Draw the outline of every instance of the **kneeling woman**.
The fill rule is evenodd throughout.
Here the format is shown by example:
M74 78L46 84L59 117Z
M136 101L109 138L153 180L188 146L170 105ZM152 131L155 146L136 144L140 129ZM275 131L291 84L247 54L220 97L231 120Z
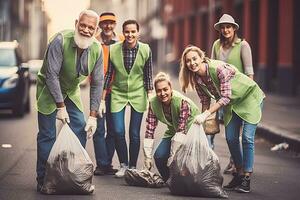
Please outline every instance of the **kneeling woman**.
M229 184L223 187L226 189L231 190L235 189L240 192L250 192L250 175L253 171L254 153L254 140L256 128L262 116L262 106L265 96L263 92L255 82L247 76L237 70L234 66L221 61L213 60L208 59L203 51L197 47L193 46L189 46L184 51L181 60L180 81L183 92L186 92L189 86L196 90L202 104L202 109L203 113L196 117L195 121L199 123L203 123L211 113L215 112L222 107L224 107L224 121L226 138L228 146L238 172ZM242 152L240 147L239 134L241 125L243 126L242 133ZM210 107L210 98L216 99L218 101Z
M144 163L145 167L149 169L152 167L152 154L154 139L154 133L159 121L167 125L168 129L165 133L161 141L154 154L155 163L164 181L167 181L169 177L169 169L168 167L171 163L175 154L175 153L184 141L189 128L192 124L196 115L199 114L197 106L188 98L182 95L178 92L172 89L171 81L167 74L160 72L155 78L154 83L156 94L157 95L150 100L150 105L148 111L146 130L144 142L144 154L145 158Z

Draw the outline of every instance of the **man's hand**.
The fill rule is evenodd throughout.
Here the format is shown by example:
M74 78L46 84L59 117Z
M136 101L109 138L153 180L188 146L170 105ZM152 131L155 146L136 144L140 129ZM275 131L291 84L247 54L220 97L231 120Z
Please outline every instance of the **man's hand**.
M65 106L63 107L61 107L57 108L56 120L57 119L61 121L65 124L66 123L70 123L69 115L68 114Z
M198 124L199 125L204 123L208 117L208 116L212 114L207 110L206 111L196 116L195 119L194 123Z
M171 140L171 144L170 153L167 164L168 168L170 166L174 159L174 157L176 153L182 144L184 144L187 136L185 136L187 135L181 132L177 132L173 137Z
M87 133L87 139L90 139L92 137L96 130L97 126L97 118L92 116L89 116L87 121L86 124L85 129L84 129Z
M106 114L106 105L105 100L101 100L99 110L99 116L102 118L104 114L105 112Z
M146 138L144 140L143 151L144 149L144 168L148 169L149 170L151 169L153 165L152 162L152 153L154 141L154 139Z

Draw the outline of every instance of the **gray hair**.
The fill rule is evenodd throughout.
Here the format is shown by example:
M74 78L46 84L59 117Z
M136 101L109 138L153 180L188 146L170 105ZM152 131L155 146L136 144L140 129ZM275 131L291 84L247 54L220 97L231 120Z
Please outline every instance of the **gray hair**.
M83 10L79 15L78 20L80 20L80 18L84 15L90 16L91 17L95 17L97 19L97 23L96 23L98 26L99 22L99 16L95 11L91 10L86 9L88 10Z

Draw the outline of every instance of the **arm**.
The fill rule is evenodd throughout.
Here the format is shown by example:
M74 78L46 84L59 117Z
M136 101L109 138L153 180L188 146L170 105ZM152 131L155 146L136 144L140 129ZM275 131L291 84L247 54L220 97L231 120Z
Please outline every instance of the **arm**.
M149 98L152 92L153 88L152 71L153 71L152 64L152 54L151 49L149 53L149 58L147 60L145 64L143 73L144 75L144 85L145 89L147 92L148 98Z
M100 98L102 93L103 85L103 55L101 50L101 53L98 59L92 72L91 71L91 76L90 95L90 116L96 117L99 108L100 102Z
M154 139L154 136L155 130L158 124L158 120L152 109L150 105L149 105L147 118L146 119L146 123L147 123L146 127L145 138Z
M245 74L252 79L253 79L254 73L252 59L252 55L250 45L244 40L243 42L242 40L241 51L241 58L243 63Z
M58 108L64 107L64 101L63 96L61 90L59 79L59 74L62 66L63 60L63 50L62 43L63 39L61 34L58 34L51 42L48 47L46 55L47 59L47 67L45 72L46 78L46 84Z
M178 122L178 126L176 132L181 132L185 134L186 134L188 130L187 129L187 122L189 118L191 115L191 111L190 106L188 102L184 100L182 100L180 110L179 118Z

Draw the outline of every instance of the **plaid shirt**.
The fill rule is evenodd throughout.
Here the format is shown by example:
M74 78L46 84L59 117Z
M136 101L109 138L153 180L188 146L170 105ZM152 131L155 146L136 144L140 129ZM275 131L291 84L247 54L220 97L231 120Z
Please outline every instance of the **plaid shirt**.
M176 128L176 132L183 132L185 135L187 132L187 121L191 114L191 111L190 106L188 102L184 100L182 100L179 117L178 123L178 127ZM155 130L158 124L158 120L156 116L151 107L150 105L148 109L148 114L146 120L147 123L146 128L145 138L149 138L153 139Z
M135 60L138 50L139 46L137 42L137 45L133 48L127 48L125 43L124 41L122 48L124 64L125 68L129 75ZM153 90L152 71L152 54L150 49L149 57L146 62L144 66L143 74L144 78L144 87L146 91ZM109 60L108 70L105 76L104 89L106 89L110 87L111 80L115 70L115 68L112 62L110 61Z
M196 81L195 87L198 95L203 106L210 106L210 102L211 98L207 95L200 85L205 85L210 93L215 97L217 101L220 105L225 106L229 104L230 102L231 93L231 89L230 80L234 77L235 73L234 69L227 67L226 68L227 64L225 64L217 66L217 76L220 82L220 95L218 92L213 83L210 75L208 70L208 66L206 63L206 76L202 77L198 75L195 76L195 83Z

